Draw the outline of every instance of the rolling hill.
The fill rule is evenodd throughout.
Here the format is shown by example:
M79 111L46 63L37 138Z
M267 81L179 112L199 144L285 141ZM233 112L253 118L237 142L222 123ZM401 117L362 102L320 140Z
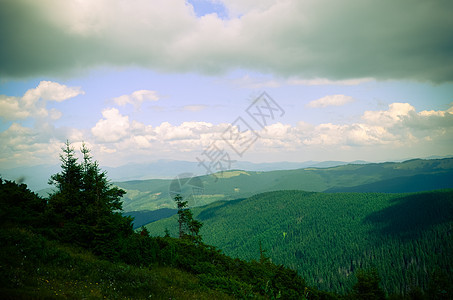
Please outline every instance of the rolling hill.
M413 192L446 188L453 188L453 158L427 160L417 159L398 163L394 162L363 164L351 164L325 168L316 168L312 167L293 170L282 170L265 172L234 170L217 173L216 177L207 175L198 177L199 184L195 186L189 184L180 191L192 207L205 205L217 201L244 198L263 192L282 190L301 190L319 192ZM125 211L153 210L164 208L176 208L169 194L173 180L158 179L117 182L114 183L126 191L123 207Z

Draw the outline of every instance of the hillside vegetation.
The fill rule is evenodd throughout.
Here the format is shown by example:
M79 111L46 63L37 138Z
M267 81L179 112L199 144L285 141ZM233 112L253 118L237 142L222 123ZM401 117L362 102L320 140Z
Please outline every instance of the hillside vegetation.
M323 191L332 192L389 192L396 193L421 191L448 188L453 188L453 158L425 160L418 159L397 163L352 164L326 168L310 168L263 172L256 172L233 170L215 174L217 176L200 176L199 181L204 190L198 191L193 200L189 200L191 207L204 205L221 200L231 200L248 197L264 192L282 190L299 190L319 192ZM115 182L117 186L126 191L123 206L124 211L156 210L163 208L175 208L169 192L173 180L154 179L119 182Z
M57 190L45 200L32 192L23 184L0 180L0 299L45 299L49 298L98 299L145 299L149 298L172 299L186 299L271 298L300 299L309 294L315 296L323 293L307 287L304 280L294 271L283 266L273 264L263 256L257 261L245 261L228 257L215 248L201 242L200 238L190 238L151 237L145 229L137 233L132 230L131 218L122 216L120 199L124 191L110 184L96 162L91 159L88 148L82 147L83 160L80 164L68 142L61 155L62 171L52 176L51 180ZM192 213L186 208L182 214L187 218ZM202 225L199 221L189 218L191 224Z
M427 192L400 194L372 193L320 193L297 191L280 191L263 193L241 200L214 203L205 207L194 209L194 215L206 225L201 230L201 234L206 242L222 249L226 254L244 259L255 259L260 255L256 247L261 243L267 254L274 262L297 270L307 283L323 290L345 293L351 289L355 281L354 273L361 268L375 267L382 278L382 286L386 292L404 294L414 286L419 286L423 291L429 289L429 279L439 276L453 283L453 255L453 189ZM165 228L169 228L174 235L174 217L152 223L146 226L151 233L157 235L163 233Z
M449 299L453 294L451 287L451 257L446 253L451 253L451 190L411 194L329 194L295 191L270 192L239 200L218 202L191 210L182 196L176 194L177 215L134 231L131 217L122 215L123 189L111 184L84 144L80 150L83 157L80 163L74 150L67 141L61 155L61 171L51 176L50 181L56 189L45 199L27 189L26 185L0 179L0 299L51 299L55 298L92 299L310 299L385 299L387 291L394 291L395 283L398 293L390 297L398 299ZM228 256L206 242L210 240L236 257ZM241 171L228 174L228 179L249 175ZM340 293L322 291L315 286L322 286ZM164 233L163 237L150 235L150 231ZM178 238L169 236L175 230ZM205 240L198 234L203 229ZM169 211L159 211L160 217Z

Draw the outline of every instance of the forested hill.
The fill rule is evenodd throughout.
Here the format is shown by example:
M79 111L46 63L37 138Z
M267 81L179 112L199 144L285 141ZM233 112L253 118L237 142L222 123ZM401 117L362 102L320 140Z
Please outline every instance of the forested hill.
M193 209L195 217L204 223L201 233L205 241L220 248L229 255L246 259L257 259L260 241L272 261L296 269L306 279L308 284L316 286L321 289L343 293L349 290L354 282L354 273L357 269L375 266L382 278L382 286L389 293L405 293L413 286L419 286L426 290L429 286L428 278L443 278L444 282L453 282L453 219L453 189L427 192L400 194L374 193L320 193L297 191L280 191L263 193L243 200L217 202L202 208ZM166 227L175 234L175 217L152 223L147 226L151 234L162 235Z
M254 172L238 170L227 171L215 174L217 176L200 176L199 181L202 191L190 205L195 206L205 205L220 200L231 200L248 197L263 192L281 190L294 190L340 192L352 191L357 192L413 192L446 188L453 188L453 158L427 160L417 159L398 163L390 162L386 163L356 164L345 165L327 168L310 168L264 172ZM120 182L114 183L126 191L123 207L125 211L155 210L162 208L174 208L174 204L169 194L172 180L155 179Z

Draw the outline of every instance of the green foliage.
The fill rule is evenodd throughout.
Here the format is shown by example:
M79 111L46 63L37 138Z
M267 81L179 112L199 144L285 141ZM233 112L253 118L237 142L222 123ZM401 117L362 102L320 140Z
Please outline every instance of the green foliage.
M333 293L319 291L317 287L346 294L345 298L366 299L384 299L384 292L394 292L393 299L449 299L452 295L451 254L453 248L451 234L453 215L453 190L408 194L359 194L355 193L327 194L296 191L269 192L242 200L216 203L206 207L189 210L181 197L177 202L179 211L171 220L154 223L136 233L132 231L131 218L121 215L123 190L110 184L106 175L92 159L87 148L82 146L83 161L79 164L74 150L67 141L61 155L62 171L52 176L51 181L58 189L46 201L28 190L25 185L20 185L0 179L0 298L7 298L135 298L228 299L230 295L236 298L295 299L335 299L341 297ZM170 238L168 231L165 238L149 236L176 223L179 216L181 239ZM347 179L328 179L333 182L354 178L357 167L348 166L338 171ZM244 257L247 261L225 255L218 248L201 243L200 232L211 241L236 257ZM250 175L235 171L227 180ZM310 282L310 288L299 274L288 267L296 268ZM419 162L410 162L404 166L419 166ZM370 265L378 266L376 270L365 271ZM286 183L275 180L274 187ZM345 175L351 169L351 178ZM355 284L353 273L358 278ZM389 168L384 164L378 168ZM288 179L288 185L295 183Z
M0 225L4 226L8 224L25 224L34 227L41 227L44 221L44 213L46 206L46 201L29 190L27 188L25 184L17 184L11 181L6 181L0 178Z
M167 299L233 299L226 294L200 285L200 280L197 276L173 267L165 266L158 266L151 268L141 268L118 262L114 263L100 259L87 250L71 246L65 246L55 241L50 241L39 235L26 230L16 228L0 229L0 242L2 246L0 250L0 299L55 299L59 298L80 299L144 299L148 298Z
M414 286L420 287L423 293L427 292L432 271L437 268L444 271L449 282L453 282L453 275L450 271L453 266L453 256L445 254L453 252L453 240L450 235L453 224L453 190L436 191L406 194L364 193L314 193L298 191L282 191L259 194L244 200L222 202L218 202L205 207L193 209L194 216L205 224L200 231L206 243L216 246L230 256L248 260L260 259L258 244L262 241L262 248L266 250L265 256L270 257L274 263L281 264L298 271L308 284L322 290L345 294L352 290L355 280L354 274L359 270L375 266L381 276L381 287L386 293L404 295ZM152 223L147 227L152 235L161 235L165 228L169 228L172 236L176 234L175 217Z
M61 227L53 222L43 223L42 228L32 227L28 230L21 229L31 224L21 223L33 219L12 219L21 221L17 223L3 223L0 229L0 298L50 298L54 297L77 298L146 298L150 297L163 298L174 297L182 299L228 299L230 294L236 298L270 298L299 299L303 297L305 282L296 272L281 266L274 265L269 261L261 263L255 261L249 262L228 257L215 248L189 239L160 238L150 237L145 227L140 232L119 236L117 232L125 231L120 226L129 227L129 221L116 212L112 212L109 218L101 218L94 228L89 224L67 220L64 227L74 240L70 242L64 239L65 245L59 242L63 239L54 236L55 232L63 232ZM2 184L2 195L29 195L32 203L41 199L23 187L12 183ZM19 214L14 202L1 198L2 202L10 203L8 213ZM94 237L88 247L78 239ZM47 209L39 206L36 212L40 217ZM91 253L101 254L107 261ZM47 211L47 217L52 215ZM53 240L47 240L49 235ZM87 218L78 220L91 220Z
M95 253L102 255L111 259L115 259L122 240L132 233L131 217L123 217L120 213L122 206L121 198L125 191L109 183L105 172L101 171L97 162L92 160L89 150L83 145L81 149L83 161L79 163L74 150L67 141L60 157L62 164L62 171L52 176L50 182L58 189L49 197L47 213L54 226L54 236L62 241L74 243L84 247L92 249Z
M272 298L280 297L283 299L302 299L305 286L305 282L296 272L281 265L276 265L269 262L263 263L254 261L248 262L226 256L214 247L203 244L195 244L189 241L183 239L165 238L156 238L156 242L159 244L158 259L159 264L176 267L197 275L201 284L209 288L219 290L226 293L230 293L237 297L244 298L260 295Z
M381 300L385 299L385 294L383 290L379 286L381 280L376 269L372 269L368 270L359 270L356 275L357 277L357 282L353 288L353 297L357 299L370 300Z
M191 241L195 243L201 243L201 236L198 234L203 224L199 221L194 219L192 211L187 207L188 202L183 200L182 196L177 195L173 198L177 205L177 209L179 234L179 239L186 239Z

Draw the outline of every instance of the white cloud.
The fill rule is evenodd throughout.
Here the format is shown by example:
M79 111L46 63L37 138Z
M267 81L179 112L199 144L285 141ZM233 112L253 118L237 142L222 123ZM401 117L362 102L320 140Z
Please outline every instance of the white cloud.
M313 108L317 108L321 107L322 108L330 106L341 106L355 101L356 100L352 97L343 95L329 95L322 98L315 100L312 101L307 104L307 107Z
M0 118L2 118L6 120L11 120L24 119L30 116L30 111L22 108L21 109L20 100L18 97L9 97L4 95L0 95Z
M0 166L4 168L8 168L26 165L49 164L56 163L61 152L60 148L63 142L67 139L71 141L81 141L82 134L79 130L70 128L56 128L46 122L37 122L33 128L23 126L17 123L13 123L8 129L0 133Z
M46 81L41 81L35 89L31 89L26 92L23 97L23 100L28 103L31 102L35 102L41 99L45 101L52 101L61 102L65 100L69 99L84 93L79 87L68 87L65 85L60 84L56 82Z
M138 90L129 95L123 95L119 97L114 98L113 100L116 104L120 106L124 106L128 104L132 104L136 109L140 108L143 102L148 101L157 101L160 99L159 98L156 91L148 90Z
M403 121L403 120L416 115L415 108L408 103L393 103L389 105L389 109L384 111L366 111L363 116L362 119L366 122L370 124L374 124L381 125L387 127L392 126L399 122Z
M128 116L124 116L119 113L118 109L114 108L106 109L102 112L103 119L99 120L95 126L91 131L96 140L102 143L103 142L111 143L112 142L118 142L129 134L130 125Z
M394 103L389 105L388 110L376 111L367 111L363 114L361 123L343 124L322 123L316 126L301 122L296 126L285 125L279 123L268 126L259 133L261 137L257 142L256 148L264 147L267 151L274 147L281 149L291 150L329 148L341 150L346 149L351 152L353 148L377 147L386 146L393 150L405 147L409 149L413 147L431 148L432 143L442 141L448 145L453 146L449 138L453 133L453 111L449 109L445 111L422 111L417 113L414 107L407 103Z
M453 113L443 112L416 112L412 106L402 103L392 103L387 110L379 111L365 111L361 122L348 124L338 124L328 123L313 125L301 121L295 126L279 123L271 124L257 132L259 139L246 151L252 154L279 152L284 153L297 153L301 151L315 151L315 149L337 149L339 153L356 149L379 149L379 147L390 147L387 149L401 149L401 147L417 147L429 141L446 140L449 133L453 132ZM115 154L121 153L122 149L141 151L150 151L166 156L181 156L183 152L192 154L184 159L192 160L214 142L234 156L234 152L223 140L224 132L229 128L230 124L220 124L216 125L204 122L185 122L179 125L175 125L165 122L155 127L134 121L129 124L123 124L122 139L118 138L114 145L114 149L119 149ZM120 119L128 121L125 116L118 116L116 110L114 119ZM441 127L444 131L436 130Z
M27 90L25 94L21 97L11 97L4 95L0 95L0 118L7 120L13 120L24 119L29 117L42 118L50 117L50 119L55 120L61 117L61 113L55 109L53 109L49 112L46 108L46 101L52 101L61 102L85 93L78 87L68 87L57 82L45 81L41 81L36 88Z
M279 123L271 124L257 132L260 137L246 152L244 157L278 160L286 159L299 160L319 159L320 153L328 153L328 159L359 159L376 160L397 155L408 157L412 155L431 155L435 144L437 154L448 154L453 148L453 109L438 111L418 111L409 103L391 103L386 110L372 111L365 111L359 122L342 124L326 123L315 125L301 121L295 125ZM155 127L133 120L129 116L121 114L117 108L109 108L102 111L102 117L91 130L86 132L69 128L56 128L45 122L31 129L14 122L7 130L0 133L0 163L4 166L13 166L33 163L37 164L57 160L61 144L67 139L77 143L83 140L92 147L93 155L105 165L116 165L131 162L147 161L162 158L193 160L213 143L230 153L231 159L239 159L234 152L223 140L224 133L231 125L226 123L216 124L205 122L184 122L180 124L165 122Z

